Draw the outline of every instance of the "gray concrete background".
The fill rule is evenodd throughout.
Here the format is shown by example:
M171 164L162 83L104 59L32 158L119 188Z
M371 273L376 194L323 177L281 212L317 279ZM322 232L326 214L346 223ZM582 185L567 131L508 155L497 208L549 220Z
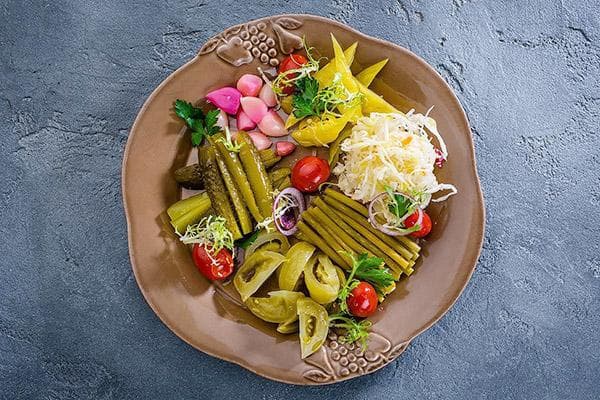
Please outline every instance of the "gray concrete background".
M0 8L0 399L149 399L236 398L259 399L386 399L596 399L600 397L600 263L599 248L600 160L598 128L600 124L600 8L594 1L493 1L461 0L282 1L116 0L2 0ZM307 12L336 18L364 32L408 47L431 63L452 85L471 119L488 216L486 238L478 269L456 306L437 325L416 339L400 359L374 375L327 387L301 388L267 381L239 367L199 353L174 336L147 307L131 275L120 191L121 158L130 125L146 97L166 76L191 57L207 38L231 25L251 18L285 12Z

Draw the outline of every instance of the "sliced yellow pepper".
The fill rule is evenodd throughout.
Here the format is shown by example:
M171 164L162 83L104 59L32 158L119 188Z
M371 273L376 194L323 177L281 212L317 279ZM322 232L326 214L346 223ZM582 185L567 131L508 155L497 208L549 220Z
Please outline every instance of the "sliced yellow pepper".
M374 79L387 63L388 59L387 58L383 60L366 68L356 75L356 79L365 86L368 87L372 83Z
M331 82L335 74L336 70L335 58L327 64L314 74L314 78L319 82L321 88L325 86L325 83ZM354 59L355 54L358 42L355 42L345 50L343 52L347 66L350 67Z
M337 71L336 61L337 57L336 57L320 69L314 74L314 78L319 82L319 86L321 89L332 82L334 76ZM292 96L286 96L282 102L282 107L289 115L285 123L286 130L298 123L301 119L295 117L291 111L291 102ZM342 53L344 57L344 61L349 69L353 61L358 42L355 42L345 50ZM286 100L289 105L287 105L290 111L286 110L283 106L285 98L291 100Z
M327 86L332 83L334 75L338 73L341 75L341 81L344 86L352 93L358 92L358 86L356 80L353 76L343 51L339 43L331 33L331 38L333 46L335 59L334 60L335 70L330 80L326 81L323 81L324 86Z
M339 134L344 128L349 121L354 121L360 117L361 107L359 103L350 109L345 111L341 117L326 117L322 119L316 118L309 118L302 121L298 129L292 133L292 137L301 145L306 147L313 146L324 146L332 142L337 138Z
M397 109L363 84L357 80L358 87L360 92L363 96L362 103L362 112L364 115L368 115L373 112L386 113L401 113Z

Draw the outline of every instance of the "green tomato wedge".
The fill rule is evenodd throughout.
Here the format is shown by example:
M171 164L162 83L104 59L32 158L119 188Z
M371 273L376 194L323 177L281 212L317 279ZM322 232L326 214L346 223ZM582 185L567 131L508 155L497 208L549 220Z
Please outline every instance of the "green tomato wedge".
M298 299L305 297L303 293L284 290L268 292L269 297L265 298L250 297L246 302L246 305L252 313L262 320L273 323L293 323L297 318L297 309L296 304Z
M286 260L281 267L279 273L279 285L280 289L293 291L297 289L301 281L300 279L306 265L314 253L316 249L314 246L306 242L298 242L291 247L286 255Z
M303 298L297 301L297 310L299 318L299 332L301 348L301 355L302 359L306 358L318 350L322 346L326 339L329 325L327 310L322 306L310 298Z
M233 280L234 285L240 295L243 303L258 290L262 285L285 260L284 256L275 252L264 250L258 250L245 260L237 272Z
M304 268L304 277L306 286L312 299L321 304L328 304L336 300L340 287L340 280L336 268L328 257L324 254L320 254L315 258L311 259L312 262L307 263Z
M282 334L291 334L299 331L299 324L296 316L296 320L282 323L279 324L276 331Z

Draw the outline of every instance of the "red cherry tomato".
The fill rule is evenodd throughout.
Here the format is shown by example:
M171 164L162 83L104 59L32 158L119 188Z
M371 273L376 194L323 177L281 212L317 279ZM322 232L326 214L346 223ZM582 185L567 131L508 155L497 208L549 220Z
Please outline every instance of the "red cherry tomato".
M367 317L374 313L378 304L378 297L376 291L372 285L366 282L360 282L351 292L346 301L350 313L358 317Z
M327 181L330 175L330 168L328 162L316 156L308 156L297 161L292 170L291 175L291 182L294 187L303 192L308 192L308 193L316 191L321 184Z
M290 70L297 69L304 65L308 63L307 58L300 54L293 54L286 57L281 63L279 67L278 72L280 74ZM293 93L295 86L293 85L287 85L281 89L285 95L289 95ZM294 78L297 74L291 73L286 76L289 78Z
M431 220L429 216L426 212L423 212L423 217L420 225L421 229L417 231L411 233L410 236L417 238L422 238L428 235L432 228L432 224ZM415 225L418 220L418 212L415 212L408 217L404 222L405 227L409 228Z
M232 274L234 267L232 253L227 249L223 248L215 255L212 251L211 247L206 245L196 243L193 245L192 256L195 264L201 273L210 280L221 280L226 278Z

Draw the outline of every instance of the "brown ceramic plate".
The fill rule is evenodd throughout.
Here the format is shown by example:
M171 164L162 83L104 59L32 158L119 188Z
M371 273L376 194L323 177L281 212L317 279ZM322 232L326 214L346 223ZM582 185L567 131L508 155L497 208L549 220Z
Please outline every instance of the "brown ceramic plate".
M474 270L482 242L484 226L484 206L477 174L472 139L465 113L448 85L425 61L404 48L360 33L342 24L325 18L306 15L282 15L260 19L232 27L209 40L194 58L171 75L152 93L142 108L130 133L123 161L123 194L128 226L130 256L136 279L143 294L154 311L172 331L192 346L206 353L238 364L267 378L295 384L322 384L336 382L372 372L391 362L403 352L412 339L431 326L445 314L460 295ZM368 353L362 354L352 346L339 344L332 335L321 350L306 360L300 359L300 346L296 335L278 335L273 326L263 323L235 304L221 288L212 285L197 272L186 247L180 244L164 225L163 212L183 194L172 178L172 171L186 163L191 153L188 137L183 134L183 125L172 112L173 101L177 98L198 101L210 90L235 82L242 74L255 71L258 66L266 68L294 49L302 36L323 55L331 56L330 32L334 34L344 48L355 41L359 42L355 63L357 69L385 58L391 59L371 87L404 112L413 107L421 113L434 104L432 113L447 144L450 158L438 175L441 181L453 183L460 191L441 206L432 210L435 225L413 275L400 281L397 290L383 303L383 310L376 313Z

